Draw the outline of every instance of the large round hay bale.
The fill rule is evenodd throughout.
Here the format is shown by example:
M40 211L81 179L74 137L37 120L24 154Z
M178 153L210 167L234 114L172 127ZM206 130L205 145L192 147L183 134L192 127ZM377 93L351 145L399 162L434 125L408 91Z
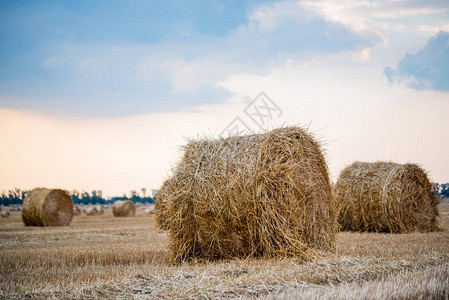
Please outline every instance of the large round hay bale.
M10 212L8 211L1 211L1 216L2 218L6 218L10 217Z
M173 188L172 186L173 182L169 179L164 181L162 185L157 194L157 197L155 203L156 225L159 229L169 230L170 226L170 223L168 207L168 196L171 192Z
M87 207L84 211L87 216L94 216L98 215L98 211L96 207Z
M23 202L22 219L26 226L66 226L70 224L73 216L73 205L71 197L63 190L57 189L36 188L27 194L27 195Z
M373 163L361 162L355 162L341 172L335 187L335 196L339 209L338 222L343 230L403 233L415 231L431 231L437 229L438 208L439 198L435 195L433 186L424 170L415 164L400 164L389 162L377 162Z
M214 259L259 256L267 257L280 256L293 256L306 258L320 250L335 250L336 219L334 203L332 197L327 165L319 144L310 134L298 127L287 127L274 130L268 133L222 138L215 140L204 139L187 143L183 157L170 180L175 187L168 193L171 245L174 262L180 262L196 258L210 260Z
M77 206L73 206L73 214L74 216L78 216L81 215L81 211L79 207Z
M115 201L112 208L113 208L113 215L116 217L131 217L135 216L136 209L134 204L131 200L127 200L125 201Z

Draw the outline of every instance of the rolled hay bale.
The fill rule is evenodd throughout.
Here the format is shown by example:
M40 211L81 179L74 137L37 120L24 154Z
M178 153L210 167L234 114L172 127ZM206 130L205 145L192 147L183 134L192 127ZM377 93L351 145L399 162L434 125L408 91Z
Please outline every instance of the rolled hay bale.
M131 217L135 216L136 209L134 204L131 200L122 201L118 200L120 201L115 201L112 208L113 210L113 215L116 217Z
M73 214L74 216L78 216L81 215L81 211L79 207L77 206L73 206Z
M1 216L2 218L6 218L10 217L10 212L8 211L1 211Z
M319 144L310 134L298 127L285 127L267 133L216 139L206 139L189 142L185 147L184 155L170 180L172 188L167 194L170 225L171 247L174 262L180 262L196 259L212 260L216 259L257 257L292 256L306 259L317 254L316 250L335 251L336 215L331 189L327 165Z
M153 205L151 205L145 209L144 212L147 214L153 214L155 210L155 206Z
M99 215L103 215L104 214L104 210L102 206L101 205L97 205L96 207L98 214Z
M87 216L94 216L98 215L98 211L96 207L86 207L84 211Z
M56 189L36 188L27 194L23 202L22 215L22 219L26 226L68 226L72 220L73 214L73 205L71 197L64 190Z
M372 163L362 162L356 162L342 170L335 187L335 197L339 211L338 222L343 230L380 232L403 233L415 231L432 231L437 229L437 223L439 198L435 195L433 186L429 180L426 172L416 164L400 164L389 162L376 162Z
M156 225L159 229L166 230L170 230L170 223L168 207L168 196L173 190L173 182L169 179L164 181L162 186L157 194L155 204L154 211L156 215Z

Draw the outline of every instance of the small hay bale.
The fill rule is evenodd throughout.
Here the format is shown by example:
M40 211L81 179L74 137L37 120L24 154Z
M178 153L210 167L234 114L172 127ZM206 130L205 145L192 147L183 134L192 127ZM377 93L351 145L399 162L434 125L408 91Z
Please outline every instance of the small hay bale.
M173 188L172 186L173 182L169 180L165 180L162 186L157 194L154 211L156 215L156 225L159 229L166 230L170 230L170 223L168 207L168 195L172 192Z
M151 205L143 211L147 214L153 214L155 210L155 206L153 205Z
M103 215L104 214L104 210L102 206L101 205L97 205L96 207L98 214L99 215Z
M319 144L309 133L298 127L287 127L274 130L268 133L222 138L215 140L206 139L189 142L185 147L185 152L170 181L173 187L168 193L168 204L172 255L175 263L198 259L212 260L217 259L257 257L293 256L305 259L312 257L319 251L335 251L336 218L327 165Z
M10 212L8 211L1 211L1 216L2 218L6 218L10 217Z
M98 215L98 211L96 207L88 207L84 209L85 214L88 216L94 216Z
M76 216L77 216L81 215L81 211L79 207L78 206L74 206L73 209L73 215Z
M437 229L437 223L439 198L435 195L433 186L429 180L426 172L416 164L400 164L389 162L377 162L373 163L361 162L356 162L342 170L335 187L335 196L339 209L338 222L343 230L380 232L403 233L415 231L432 231Z
M135 206L133 202L129 200L125 200L127 201L115 201L112 208L113 210L113 215L116 217L134 217L135 215L136 210Z
M26 226L68 226L72 220L73 214L73 205L71 197L64 190L56 189L36 188L27 194L27 195L23 202L22 219Z

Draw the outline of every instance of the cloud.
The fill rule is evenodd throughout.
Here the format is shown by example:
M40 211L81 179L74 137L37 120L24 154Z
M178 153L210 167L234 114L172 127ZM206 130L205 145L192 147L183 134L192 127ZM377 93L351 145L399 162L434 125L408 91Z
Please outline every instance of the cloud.
M325 19L320 15L304 6L302 2L285 1L277 3L259 5L246 15L246 23L219 35L194 35L190 37L151 42L107 41L75 41L69 40L53 42L47 49L46 57L30 64L38 66L42 69L26 80L7 80L0 82L0 88L4 97L20 99L7 108L39 107L45 111L61 111L72 114L95 115L117 115L176 110L206 104L224 102L231 94L218 84L235 74L242 72L266 73L272 68L287 61L303 61L326 55L331 55L346 52L362 52L361 61L369 59L369 49L380 41L379 35L371 32L360 32L339 22ZM0 100L0 106L7 104Z
M439 32L440 31L449 31L449 23L445 23L447 24L442 24L436 25L434 26L425 24L420 26L419 27L420 31L425 32L429 32L433 34L435 34Z
M407 86L417 90L432 90L449 92L449 33L442 31L427 41L427 45L421 50L415 54L407 54L403 59L399 61L397 68L388 67L384 69L384 73L390 83L404 84Z

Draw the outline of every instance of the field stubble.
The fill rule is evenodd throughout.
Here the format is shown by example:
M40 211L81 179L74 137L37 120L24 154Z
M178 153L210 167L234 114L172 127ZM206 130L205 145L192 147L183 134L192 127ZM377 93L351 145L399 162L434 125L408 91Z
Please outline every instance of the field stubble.
M110 208L101 216L76 216L69 227L25 227L21 221L20 212L13 212L9 219L0 219L0 298L111 298L116 297L137 298L240 298L271 297L288 299L297 297L306 298L445 298L449 298L449 204L440 204L440 231L428 233L396 234L359 233L342 232L337 235L337 253L307 262L295 258L232 260L218 262L174 265L170 264L169 239L165 232L155 230L155 215L147 216L140 208L134 218L114 218Z

